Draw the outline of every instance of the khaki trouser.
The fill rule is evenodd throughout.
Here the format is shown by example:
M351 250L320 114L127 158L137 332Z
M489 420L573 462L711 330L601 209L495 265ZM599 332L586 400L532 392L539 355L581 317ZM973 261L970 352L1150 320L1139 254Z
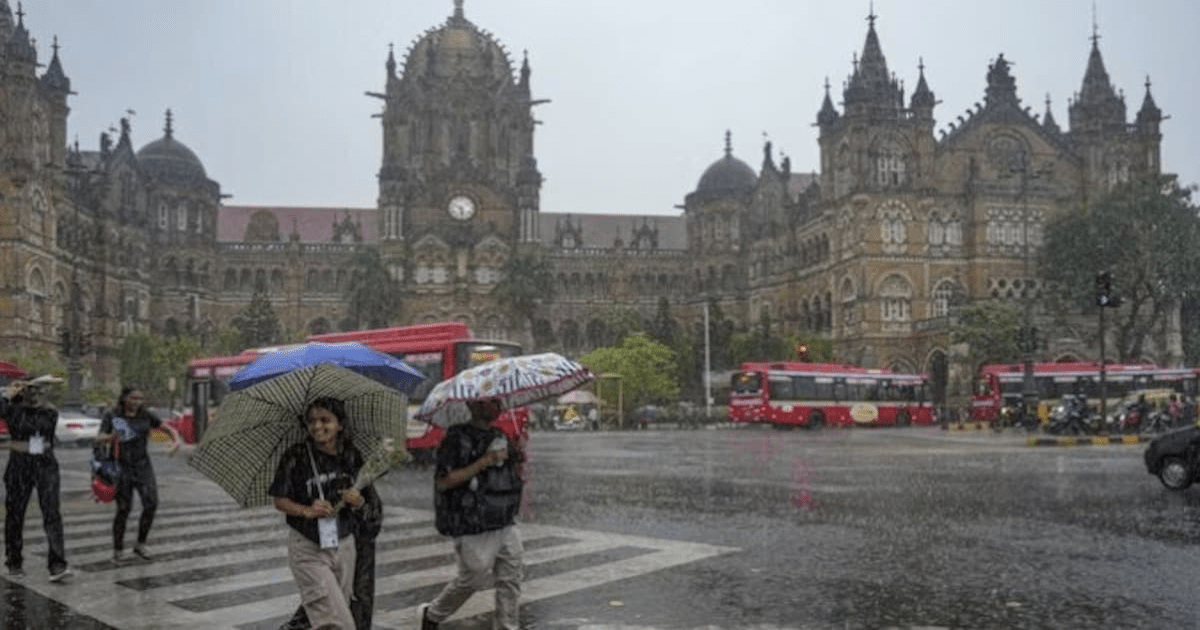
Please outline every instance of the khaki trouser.
M518 629L518 609L523 571L523 546L518 530L514 524L501 529L455 538L454 542L457 559L457 575L442 591L431 604L427 613L430 621L440 623L457 611L475 591L495 586L495 619L492 627L513 630Z
M289 565L300 593L302 602L313 629L354 630L355 624L349 605L352 595L355 560L355 540L353 535L342 538L336 549L324 549L292 528L288 528L288 549Z

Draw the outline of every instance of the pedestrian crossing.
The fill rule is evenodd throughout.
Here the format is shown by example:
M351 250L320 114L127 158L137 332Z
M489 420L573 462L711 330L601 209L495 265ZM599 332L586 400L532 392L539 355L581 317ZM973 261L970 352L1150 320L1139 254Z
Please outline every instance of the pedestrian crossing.
M35 571L21 580L24 586L111 626L129 630L178 628L185 629L275 630L294 612L299 601L286 558L286 526L281 515L271 508L241 510L224 506L162 506L156 516L150 542L154 560L118 565L112 561L111 511L82 513L63 517L68 556L77 576L64 584L50 584ZM737 550L727 547L528 523L520 525L525 551L526 574L521 602L532 602L662 570ZM432 511L388 507L376 551L377 574L374 628L412 628L418 604L430 600L456 572L451 540L435 532ZM475 595L450 621L489 614L494 602L489 590ZM45 555L44 539L35 529L26 533L26 567L40 567ZM128 539L133 537L139 512L130 515Z

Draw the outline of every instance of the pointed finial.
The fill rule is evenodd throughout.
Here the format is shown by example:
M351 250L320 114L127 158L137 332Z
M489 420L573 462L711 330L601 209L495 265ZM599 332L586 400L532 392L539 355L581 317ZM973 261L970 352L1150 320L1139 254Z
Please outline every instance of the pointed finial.
M167 138L173 137L173 115L171 109L168 108L165 113L165 124L164 131Z
M54 56L57 57L60 47L57 38L56 33L53 37L53 41L52 46Z
M869 27L873 29L875 21L877 16L874 12L874 5L873 0L871 0L869 7L869 14L867 18L869 23Z
M731 156L732 151L731 146L731 131L727 129L725 136L725 152L726 156Z
M1097 11L1096 4L1093 0L1092 8L1093 26L1093 33L1091 38L1093 42L1093 46L1096 47L1098 46L1098 41L1100 37L1098 33L1098 28Z
M923 75L924 67L925 67L923 61L923 56L922 56L920 57L919 58L919 62L918 66L919 70L919 73Z
M18 2L18 8L17 12L18 20L18 25L23 27L23 17L25 14L23 10L22 2Z
M830 84L828 76L825 77L824 86L827 97L829 94L830 88Z
M1045 102L1047 109L1049 109L1051 105L1051 97L1049 92L1047 92L1046 95Z
M1151 86L1151 82L1150 77L1147 73L1146 77L1145 86L1147 91L1149 91Z
M454 16L456 18L462 19L464 17L463 6L464 3L463 0L454 0L455 9Z

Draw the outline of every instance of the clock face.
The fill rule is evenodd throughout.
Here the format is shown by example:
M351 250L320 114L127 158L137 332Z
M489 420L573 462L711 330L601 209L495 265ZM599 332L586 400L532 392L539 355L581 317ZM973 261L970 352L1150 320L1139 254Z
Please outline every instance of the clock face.
M449 215L455 219L464 221L470 219L474 214L476 209L473 201L469 198L465 196L456 196L450 199L447 208Z

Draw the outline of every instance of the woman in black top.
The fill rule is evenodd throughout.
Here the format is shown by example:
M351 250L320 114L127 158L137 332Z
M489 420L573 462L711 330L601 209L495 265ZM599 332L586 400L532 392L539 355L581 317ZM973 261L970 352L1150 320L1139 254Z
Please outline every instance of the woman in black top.
M289 566L296 582L307 617L313 627L353 628L355 621L350 609L356 561L355 520L349 508L334 512L334 505L341 499L355 511L367 504L362 494L353 487L354 480L363 463L363 457L348 440L345 431L345 410L342 401L331 398L320 398L310 403L301 421L308 432L308 438L284 452L268 492L273 497L276 509L284 513L289 527L288 548Z
M59 506L60 476L58 464L53 451L58 412L48 402L40 385L19 382L10 385L11 399L0 397L0 415L6 419L10 434L8 462L3 476L5 489L5 540L6 564L10 577L24 576L22 550L25 512L34 489L38 492L38 500L47 539L50 580L57 582L71 575L65 557L62 520Z
M164 429L173 439L168 453L173 456L180 446L179 434L169 425L165 424L144 406L145 396L141 390L127 386L122 389L115 408L104 414L97 441L118 442L118 460L122 469L117 484L116 502L117 510L113 525L114 561L119 563L132 559L124 549L126 523L132 507L133 491L137 490L142 507L134 553L146 561L153 558L146 544L158 503L156 480L148 451L149 434L152 429Z

